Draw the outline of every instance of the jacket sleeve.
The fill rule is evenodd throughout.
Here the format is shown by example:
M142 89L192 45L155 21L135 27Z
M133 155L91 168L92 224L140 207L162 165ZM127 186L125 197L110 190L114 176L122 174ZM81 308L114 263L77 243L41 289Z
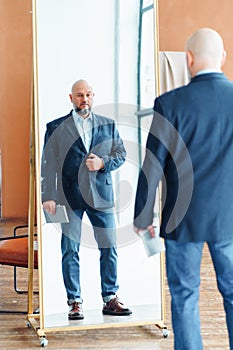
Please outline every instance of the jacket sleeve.
M134 213L134 225L139 228L145 228L153 223L154 213L154 208L157 188L164 175L164 169L166 165L166 161L168 156L168 148L167 150L165 139L167 140L168 132L166 129L168 124L162 114L162 110L158 99L155 99L154 114L146 145L146 152L145 157L139 176L136 193Z
M42 153L41 168L41 187L42 203L49 200L53 200L56 202L58 201L57 186L57 157L56 150L57 150L55 137L51 137L54 131L52 125L48 122L44 140L44 145Z
M112 124L112 138L111 143L112 141L111 151L109 155L103 155L102 158L104 162L104 168L100 171L105 172L110 172L117 169L118 168L125 162L126 155L126 151L122 140L116 127L116 125L114 121Z

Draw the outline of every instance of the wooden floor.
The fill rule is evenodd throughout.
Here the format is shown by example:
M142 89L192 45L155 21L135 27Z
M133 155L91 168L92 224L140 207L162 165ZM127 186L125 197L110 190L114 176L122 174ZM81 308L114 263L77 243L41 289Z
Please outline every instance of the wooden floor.
M166 285L166 325L170 331L169 337L164 339L161 331L153 325L147 326L133 326L122 328L112 328L51 333L47 333L48 345L48 349L66 349L73 350L79 349L83 350L90 349L113 349L123 349L173 350L173 336L171 328L170 315L170 302L168 289ZM202 281L200 296L200 304L202 327L202 333L205 350L222 350L229 349L227 333L225 323L225 317L222 305L222 300L216 288L215 278L208 251L205 247L203 258L201 275ZM20 350L40 348L40 343L37 334L31 329L27 327L26 319L26 315L22 314L1 314L0 315L0 348L5 350L16 349ZM0 266L0 310L26 310L27 306L27 296L15 292L13 285L13 268L8 266ZM0 238L12 233L12 226L23 222L22 221L0 220ZM27 288L27 269L17 269L17 277L18 289L23 289ZM35 295L35 308L38 307L38 297ZM35 288L37 288L37 281L35 281Z

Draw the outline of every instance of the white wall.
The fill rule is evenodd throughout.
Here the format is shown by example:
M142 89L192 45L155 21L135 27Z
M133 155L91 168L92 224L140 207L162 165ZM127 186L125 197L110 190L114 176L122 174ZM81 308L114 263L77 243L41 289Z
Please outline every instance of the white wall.
M72 107L68 96L73 82L82 78L87 80L92 85L95 92L95 106L116 103L125 103L136 104L137 88L137 73L136 69L137 59L138 12L139 0L116 1L112 0L37 0L38 44L39 105L42 131L44 131L44 125L47 121L66 114ZM119 4L120 18L115 19L115 2ZM115 34L115 21L119 21L120 32L117 38ZM115 90L119 88L119 100L115 100ZM114 71L119 63L119 75Z

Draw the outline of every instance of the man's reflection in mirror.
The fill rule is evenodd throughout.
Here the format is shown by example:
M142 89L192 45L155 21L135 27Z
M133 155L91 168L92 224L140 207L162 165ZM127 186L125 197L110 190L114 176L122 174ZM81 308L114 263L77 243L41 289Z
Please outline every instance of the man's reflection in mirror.
M56 205L61 204L66 206L69 222L61 224L62 230L61 246L62 252L62 270L69 308L68 316L70 320L84 319L83 304L80 282L80 262L79 255L83 214L86 213L93 228L94 235L100 254L100 267L101 291L103 302L103 307L102 311L104 315L129 315L133 312L121 302L117 295L119 287L117 277L117 264L116 231L113 209L114 205L114 197L111 172L117 169L124 163L126 155L125 147L117 129L114 120L92 113L94 94L92 87L84 80L78 80L73 85L69 95L73 108L68 114L52 121L47 124L42 160L42 201L44 210L53 215L56 211Z

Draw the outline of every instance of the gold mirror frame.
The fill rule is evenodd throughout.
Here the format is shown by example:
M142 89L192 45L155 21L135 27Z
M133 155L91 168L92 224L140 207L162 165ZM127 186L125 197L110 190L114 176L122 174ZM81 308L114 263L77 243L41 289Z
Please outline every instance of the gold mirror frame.
M37 25L36 0L32 0L33 24L33 82L31 120L31 135L32 139L31 146L31 161L30 184L30 195L29 218L29 230L30 234L29 241L29 283L28 306L28 321L31 325L39 337L42 346L47 346L47 341L45 332L53 332L57 331L112 327L113 323L99 325L99 324L92 327L80 328L79 326L57 327L53 327L46 329L44 325L43 303L44 303L43 289L42 262L42 231L41 208L40 164L41 160L40 148L40 126L38 100L38 63L37 40ZM40 315L33 314L32 299L32 292L33 288L32 284L33 276L33 244L31 231L33 233L35 205L37 212L38 245L39 281L39 291ZM161 320L143 321L133 322L132 324L123 322L119 322L117 326L133 326L147 324L156 324L156 326L166 332L167 327L164 325L165 315L165 306L164 285L165 281L164 262L164 255L161 253L161 293L162 297L161 314ZM158 8L158 1L154 0L154 26L155 48L155 72L156 78L155 83L157 96L159 93L160 78L159 75L159 43Z

